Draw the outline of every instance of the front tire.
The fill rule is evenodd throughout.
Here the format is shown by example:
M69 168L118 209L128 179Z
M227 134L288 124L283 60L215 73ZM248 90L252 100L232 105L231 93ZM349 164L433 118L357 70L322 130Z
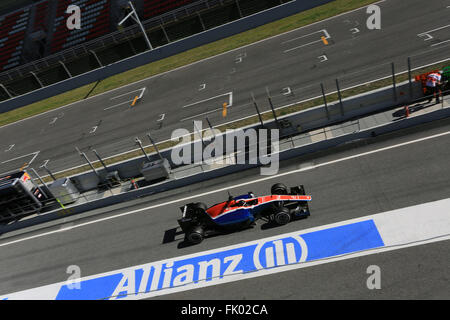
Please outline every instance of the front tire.
M275 213L273 217L273 221L278 225L280 226L288 224L291 220L291 217L289 209L282 207Z

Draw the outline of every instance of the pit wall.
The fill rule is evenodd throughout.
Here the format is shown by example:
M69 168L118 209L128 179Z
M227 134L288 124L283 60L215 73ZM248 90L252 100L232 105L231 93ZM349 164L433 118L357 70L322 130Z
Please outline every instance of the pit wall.
M394 94L393 87L387 87L353 97L342 100L342 105L337 101L329 103L326 108L325 105L312 108L299 112L281 117L277 120L288 123L288 127L280 130L280 138L351 120L369 114L379 112L395 106L407 105L410 101L419 99L423 96L421 84L416 82L412 82L412 96L410 92L409 82L405 82L398 85ZM109 171L118 171L119 175L122 179L127 179L134 178L140 175L142 166L147 159L143 156L108 166ZM77 187L82 192L96 189L100 181L97 175L93 172L86 172L86 173L70 177ZM159 150L163 158L168 159L172 168L178 167L172 160L172 149ZM190 144L191 163L194 163L194 150L196 146L203 143L198 139ZM264 123L266 129L275 129L278 127L274 121ZM225 149L227 139L233 136L225 132L223 135L223 144ZM244 128L244 130L251 129L261 129L261 124L255 124ZM156 153L149 155L151 161L159 159ZM98 169L99 176L104 176L106 173L104 169ZM204 138L205 145L211 142Z

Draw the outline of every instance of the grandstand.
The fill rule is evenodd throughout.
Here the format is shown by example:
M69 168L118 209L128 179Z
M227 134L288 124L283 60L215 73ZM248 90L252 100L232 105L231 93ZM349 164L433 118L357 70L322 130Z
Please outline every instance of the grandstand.
M0 18L0 48L1 52L0 59L0 71L19 65L23 50L25 34L28 24L29 12L29 8L26 8Z
M117 24L128 12L128 0L42 0L21 2L25 7L0 16L0 101L13 97L94 69L134 55L147 49L141 30L131 19L125 27L119 30ZM153 46L158 47L189 36L292 0L132 0ZM81 10L81 29L68 30L66 22L70 15L66 12L69 5L78 5Z
M51 52L53 53L87 41L105 34L111 31L110 24L110 8L111 0L105 0L98 1L94 0L80 0L76 1L68 0L59 0L57 5L56 14L53 27L53 36L51 44ZM66 12L67 7L71 4L74 4L80 6L82 20L81 29L67 30L66 21L69 16Z

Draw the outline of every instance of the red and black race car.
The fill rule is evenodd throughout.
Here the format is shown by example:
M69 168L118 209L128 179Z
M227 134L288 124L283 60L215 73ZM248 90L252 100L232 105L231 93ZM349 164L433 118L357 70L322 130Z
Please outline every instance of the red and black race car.
M262 219L269 223L277 225L284 225L295 219L308 217L310 214L308 203L312 199L310 195L306 195L304 186L299 186L290 188L290 193L285 185L279 183L272 186L271 191L271 195L259 197L256 197L251 191L247 194L236 197L229 196L228 200L214 205L208 208L204 203L190 203L180 208L183 214L181 219L178 222L185 236L185 241L192 244L197 244L203 241L204 237L219 233L226 233L246 228L253 226L258 219Z

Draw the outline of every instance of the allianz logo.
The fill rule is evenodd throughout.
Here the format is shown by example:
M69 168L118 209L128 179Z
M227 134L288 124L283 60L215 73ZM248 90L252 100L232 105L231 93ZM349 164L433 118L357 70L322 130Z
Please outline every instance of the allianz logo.
M292 236L284 238L260 242L255 246L246 246L236 249L219 252L213 255L208 255L209 259L200 256L184 260L173 260L147 265L135 270L131 269L124 272L112 295L113 299L183 286L194 286L204 281L209 282L217 282L227 276L253 272L278 267L285 265L305 262L308 254L308 248L303 238L299 236ZM142 275L137 277L137 272Z
M270 241L258 244L253 255L253 260L255 267L259 270L282 266L288 264L293 264L302 262L306 262L308 251L307 245L303 238L299 236L291 236L291 237Z

